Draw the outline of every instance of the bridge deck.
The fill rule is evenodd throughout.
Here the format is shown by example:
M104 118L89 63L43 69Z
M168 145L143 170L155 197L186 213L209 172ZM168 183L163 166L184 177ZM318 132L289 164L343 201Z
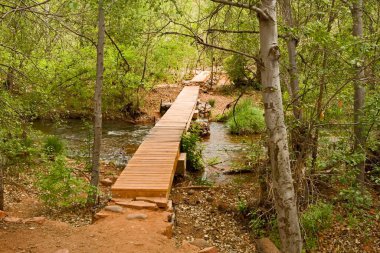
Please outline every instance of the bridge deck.
M179 152L181 136L188 128L190 124L198 98L199 86L190 86L183 89L169 109L150 131L112 187L112 196L118 198L151 197L161 197L168 198L179 156Z

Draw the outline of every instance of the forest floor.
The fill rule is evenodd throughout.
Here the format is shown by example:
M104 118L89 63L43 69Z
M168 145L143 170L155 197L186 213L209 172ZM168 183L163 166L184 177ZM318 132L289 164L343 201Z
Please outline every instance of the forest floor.
M90 252L189 252L199 252L200 248L213 245L217 247L221 253L244 252L255 252L255 233L249 225L249 219L239 210L244 200L248 208L253 208L260 196L259 184L255 173L237 176L227 184L211 186L195 190L181 187L194 183L193 179L187 178L174 185L172 196L176 217L176 221L172 239L168 239L163 233L167 226L167 214L164 210L157 212L125 209L125 213L111 216L91 224L91 218L88 211L81 209L72 209L61 212L47 212L46 208L38 198L38 194L33 185L34 172L30 171L28 175L22 173L7 180L5 192L8 217L21 218L6 222L0 219L0 252L38 253L71 252L85 253ZM371 209L363 210L360 216L350 215L338 206L335 207L332 225L318 234L319 249L309 252L358 252L371 253L380 252L380 230L379 195L374 193L373 198L377 204ZM180 86L158 86L150 92L143 109L147 115L155 117L161 101L173 101L180 91ZM236 97L224 93L211 92L199 94L202 101L215 100L212 117L222 113L227 104L231 103ZM103 177L116 178L120 170L103 166ZM127 220L126 215L133 213L146 214L147 218L143 220ZM104 201L109 195L109 187L102 187ZM330 197L332 202L336 192L332 192ZM190 245L191 241L198 246ZM42 216L47 218L36 218Z

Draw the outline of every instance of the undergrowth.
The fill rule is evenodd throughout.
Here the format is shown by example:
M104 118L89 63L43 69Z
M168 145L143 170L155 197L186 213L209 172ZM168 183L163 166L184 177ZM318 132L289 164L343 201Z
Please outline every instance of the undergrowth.
M263 115L263 111L260 108L256 107L250 99L245 99L240 102L236 105L235 110L232 107L229 111L227 115L227 125L231 133L240 135L243 134L251 134L260 133L265 130L265 123Z

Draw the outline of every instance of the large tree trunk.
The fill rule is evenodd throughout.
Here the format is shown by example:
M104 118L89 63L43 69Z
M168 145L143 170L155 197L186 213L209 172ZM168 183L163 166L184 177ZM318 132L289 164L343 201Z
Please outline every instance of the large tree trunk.
M262 0L262 9L268 14L269 18L259 16L260 26L260 45L262 65L261 73L262 77L263 93L263 100L265 108L265 118L266 124L269 134L269 139L268 144L272 171L274 195L275 205L277 213L277 217L283 252L290 253L297 253L301 252L302 246L302 240L299 223L296 200L290 166L287 133L284 117L280 80L279 62L280 54L278 44L277 19L276 12L276 0Z
M354 82L354 151L358 152L362 152L365 147L365 138L363 130L363 126L361 121L362 111L364 107L365 97L365 90L363 81L364 79L364 70L361 63L354 66L356 73L356 79ZM352 12L353 24L353 35L361 39L363 36L363 0L356 0L353 4ZM364 161L359 164L360 173L358 178L360 181L364 181L365 175L365 166Z
M91 186L95 189L89 196L88 202L94 204L96 203L97 193L97 189L99 181L100 155L101 146L102 130L102 86L103 82L104 62L104 54L105 32L105 20L103 6L103 0L99 0L98 27L98 33L97 56L97 72L95 88L94 103L94 139L92 155L92 163Z

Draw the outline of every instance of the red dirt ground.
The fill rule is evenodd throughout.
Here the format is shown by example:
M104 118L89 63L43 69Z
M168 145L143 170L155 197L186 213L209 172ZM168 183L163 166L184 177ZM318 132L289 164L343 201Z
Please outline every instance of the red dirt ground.
M166 220L168 213L161 211L140 211L128 209L124 214L117 214L98 221L94 224L80 227L73 227L65 223L53 221L47 221L41 225L36 224L10 223L0 222L0 252L5 253L24 252L37 253L53 253L60 249L67 249L71 252L80 253L103 253L107 252L152 253L170 252L187 253L198 252L199 248L185 244L180 248L176 248L174 240L168 238L161 234L169 224ZM126 215L132 213L144 213L149 217L145 220L127 220Z

